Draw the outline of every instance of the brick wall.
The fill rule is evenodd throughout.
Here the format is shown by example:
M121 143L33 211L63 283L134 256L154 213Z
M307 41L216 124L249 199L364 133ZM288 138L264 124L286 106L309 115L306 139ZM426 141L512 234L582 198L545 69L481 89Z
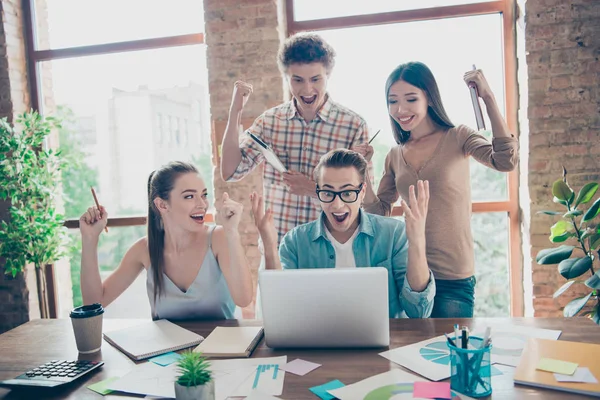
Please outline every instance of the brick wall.
M16 0L8 0L0 2L0 117L6 117L12 122L16 114L26 111L29 107L29 101L25 52L21 8L21 2ZM14 279L4 275L3 261L0 259L0 334L29 320L29 293L26 274L20 274ZM7 218L7 204L0 204L0 219Z
M551 187L553 182L561 177L562 165L567 167L570 186L577 189L589 181L600 181L600 56L600 2L595 0L575 0L567 2L560 0L527 0L526 5L526 43L529 83L529 104L528 111L530 136L529 147L529 183L531 202L531 254L534 261L532 271L535 316L561 315L560 309L572 299L590 291L584 285L574 286L564 295L554 301L552 295L565 281L554 266L540 266L535 263L535 256L539 250L553 246L548 239L550 226L557 220L549 216L535 214L538 210L547 209L562 210L552 202Z
M276 63L276 55L283 36L283 29L279 28L281 17L278 2L274 0L247 0L243 2L231 0L204 0L205 20L205 39L207 50L211 115L213 123L213 142L216 146L220 144L227 120L234 82L239 79L253 84L254 91L245 108L243 118L245 127L267 109L281 103L284 97L282 79ZM254 190L262 194L262 166L240 182L234 183L225 183L220 177L219 160L215 160L215 199L220 199L226 190L234 200L243 203L245 210L240 226L243 244L252 267L255 283L260 257L257 245L258 235L251 218L249 195ZM252 304L244 312L245 317L252 317L254 312Z

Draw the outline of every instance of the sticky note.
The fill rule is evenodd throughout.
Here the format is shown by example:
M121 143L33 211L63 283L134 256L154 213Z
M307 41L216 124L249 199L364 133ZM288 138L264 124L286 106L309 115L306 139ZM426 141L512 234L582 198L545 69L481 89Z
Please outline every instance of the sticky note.
M327 394L327 390L332 390L340 388L346 386L342 382L338 380L334 380L319 386L316 386L308 389L320 398L324 400L331 400L336 398L328 393Z
M87 386L87 388L102 395L104 395L114 392L106 387L118 378L119 380L119 377L112 377L96 383L95 383L91 385Z
M592 383L598 383L597 380L589 369L585 367L578 367L573 375L565 375L556 373L554 374L555 378L558 382L569 382Z
M419 381L415 381L413 388L413 397L418 398L441 399L452 399L451 392L450 383L446 382L437 382Z
M546 371L567 375L573 375L577 368L579 364L548 358L541 358L536 369Z
M321 366L321 364L314 363L300 359L295 359L285 365L282 369L288 372L301 376L303 376L317 368Z
M167 366L177 361L182 357L180 354L173 352L169 352L149 359L149 361L161 366Z

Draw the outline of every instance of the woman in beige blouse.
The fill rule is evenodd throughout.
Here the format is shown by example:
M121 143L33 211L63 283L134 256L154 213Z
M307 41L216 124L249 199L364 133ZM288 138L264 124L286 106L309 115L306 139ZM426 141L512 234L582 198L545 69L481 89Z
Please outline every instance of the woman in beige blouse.
M485 103L493 133L492 143L472 129L464 125L454 126L444 110L435 78L427 66L419 62L410 62L399 66L390 74L386 83L387 104L394 135L398 145L391 149L385 160L385 171L376 195L368 183L364 204L366 211L382 215L390 215L392 206L400 196L404 199L409 199L409 187L422 179L430 182L430 201L425 233L427 260L437 282L437 292L431 317L444 318L472 317L474 305L474 250L470 224L471 210L471 197L469 165L469 156L473 157L482 164L499 171L512 171L518 162L518 141L509 131L482 71L475 70L465 73L464 80L477 86L478 93ZM362 145L356 150L371 158L373 149L369 145Z

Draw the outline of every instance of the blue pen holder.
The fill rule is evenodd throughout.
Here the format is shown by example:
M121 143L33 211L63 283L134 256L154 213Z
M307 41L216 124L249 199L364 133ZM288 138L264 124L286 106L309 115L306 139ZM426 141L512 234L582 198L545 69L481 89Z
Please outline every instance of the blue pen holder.
M485 348L481 348L483 341L480 337L469 337L469 349L462 349L447 343L450 352L451 380L451 389L455 391L471 397L477 398L487 396L492 394L490 353L491 345ZM460 343L460 337L457 342Z

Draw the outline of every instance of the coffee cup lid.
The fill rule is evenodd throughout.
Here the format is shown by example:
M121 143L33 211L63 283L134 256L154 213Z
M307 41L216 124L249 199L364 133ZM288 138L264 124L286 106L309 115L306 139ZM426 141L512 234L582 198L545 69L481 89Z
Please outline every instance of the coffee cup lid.
M104 313L104 309L100 303L93 303L95 304L81 306L73 309L70 314L70 318L87 318L103 314Z

